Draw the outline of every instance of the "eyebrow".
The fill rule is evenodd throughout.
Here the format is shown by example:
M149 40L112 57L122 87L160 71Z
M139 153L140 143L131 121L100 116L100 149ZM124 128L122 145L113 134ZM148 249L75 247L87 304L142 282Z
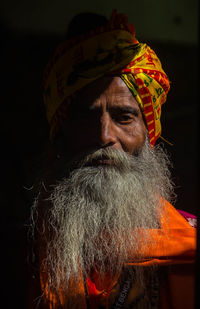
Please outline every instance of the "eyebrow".
M118 105L114 106L111 106L108 110L115 113L130 113L135 116L137 116L139 115L139 111L138 108L130 106L123 106ZM94 106L93 107L85 105L81 103L82 104L78 104L71 106L71 109L74 111L81 111L79 112L88 111L97 111L101 108Z
M110 108L111 111L123 113L130 113L134 115L134 116L138 116L139 112L138 108L129 106L114 106Z

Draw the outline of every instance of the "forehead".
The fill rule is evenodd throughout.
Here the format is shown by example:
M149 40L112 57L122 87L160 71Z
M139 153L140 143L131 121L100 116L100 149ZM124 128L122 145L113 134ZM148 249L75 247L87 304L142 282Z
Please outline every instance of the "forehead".
M103 77L97 80L80 91L76 99L76 104L80 105L84 104L85 105L98 105L98 103L105 102L109 105L126 105L133 106L139 109L139 105L126 85L120 77L116 76L114 77Z

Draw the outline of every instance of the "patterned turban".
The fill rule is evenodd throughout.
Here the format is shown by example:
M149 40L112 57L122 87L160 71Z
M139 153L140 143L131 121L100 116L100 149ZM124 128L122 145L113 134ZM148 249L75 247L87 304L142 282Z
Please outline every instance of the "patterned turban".
M114 9L107 25L98 28L83 35L80 35L65 41L58 46L52 58L47 65L44 76L44 101L50 126L50 139L53 140L61 125L66 119L69 105L73 100L80 89L103 76L116 75L121 77L128 87L137 101L145 117L151 145L154 145L161 132L161 125L160 121L161 113L161 106L166 100L168 91L170 87L168 78L162 68L160 61L153 50L145 44L139 43L135 37L135 33L134 26L128 23L127 17L122 14L117 14Z

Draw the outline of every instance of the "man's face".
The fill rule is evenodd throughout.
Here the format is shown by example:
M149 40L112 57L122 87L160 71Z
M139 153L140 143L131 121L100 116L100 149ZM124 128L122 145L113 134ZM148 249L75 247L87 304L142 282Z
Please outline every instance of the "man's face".
M76 156L83 153L83 154L101 148L111 147L120 150L124 151L132 155L142 148L145 141L146 132L146 128L141 111L137 102L126 85L120 77L105 77L96 81L92 84L86 87L80 92L75 101L70 106L67 120L62 129L64 138L64 147L70 159L72 159Z

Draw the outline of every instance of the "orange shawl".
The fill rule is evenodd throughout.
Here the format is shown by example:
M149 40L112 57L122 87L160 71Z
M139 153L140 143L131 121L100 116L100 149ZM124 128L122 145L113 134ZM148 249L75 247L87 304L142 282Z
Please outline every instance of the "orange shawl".
M196 229L190 226L190 225L186 220L169 202L165 201L166 215L164 219L162 220L160 229L150 230L152 240L156 240L156 245L150 245L147 253L144 249L142 253L143 259L138 260L132 260L130 257L125 266L137 265L146 267L152 265L169 266L164 268L168 270L167 271L168 282L166 287L166 281L161 287L161 308L164 309L174 308L179 309L193 308L191 304L194 302L194 274L191 269L195 261L196 239ZM67 296L63 295L62 290L58 298L55 295L46 293L44 278L41 273L41 286L44 292L47 306L46 308L52 309L59 308L72 308L71 305L66 305L68 302ZM82 277L79 284L75 289L71 287L70 294L70 298L78 297L78 304L74 308L87 309L86 303L84 286ZM99 290L95 284L88 277L88 289L89 297L100 294L103 295L103 291ZM112 290L112 288L116 283L116 279L107 281L108 285L103 290ZM108 298L108 293L104 295ZM97 307L94 305L92 309ZM186 298L183 297L187 294Z

